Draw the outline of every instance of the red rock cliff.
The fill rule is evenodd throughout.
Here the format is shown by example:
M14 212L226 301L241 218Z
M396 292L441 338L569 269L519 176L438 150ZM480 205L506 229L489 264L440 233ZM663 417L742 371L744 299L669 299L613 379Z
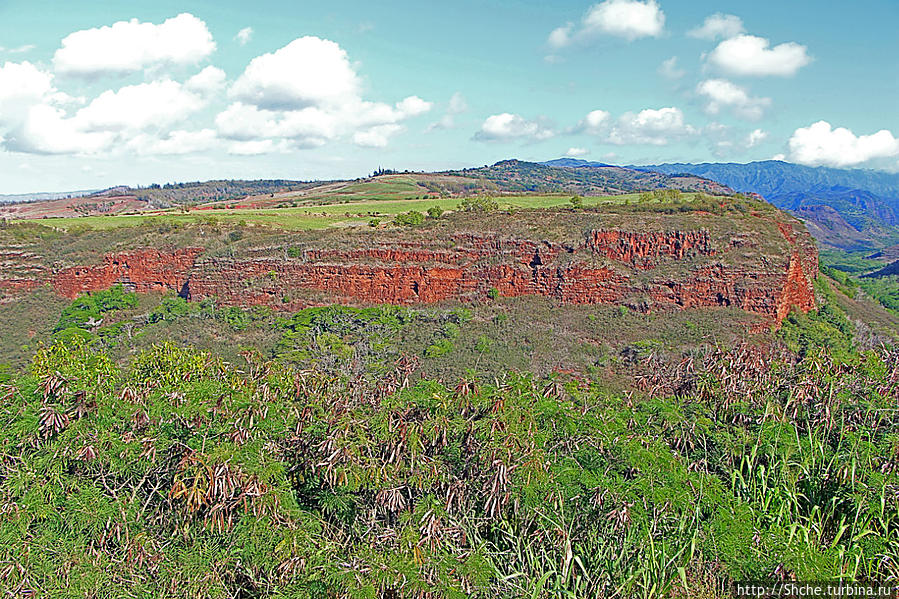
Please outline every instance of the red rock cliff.
M67 268L55 274L52 278L52 284L56 291L65 297L74 298L84 292L107 288L119 282L134 291L141 292L172 290L180 291L186 281L198 255L202 252L202 248L185 248L168 252L148 248L107 255L100 265Z
M199 247L165 252L154 249L140 249L106 256L100 265L65 268L51 277L54 288L67 297L121 283L137 291L172 289L193 300L212 298L225 305L263 305L292 310L319 303L377 303L410 304L483 300L493 288L502 296L536 295L571 304L625 304L641 311L709 306L734 306L781 321L794 306L804 311L814 308L813 280L817 273L817 254L807 234L790 224L776 223L782 234L781 246L765 255L747 254L747 248L755 245L751 235L738 232L723 241L703 229L637 232L595 228L587 230L578 241L556 242L521 239L511 235L462 233L420 241L393 240L356 248L306 248L298 258L264 256L256 258L202 258Z

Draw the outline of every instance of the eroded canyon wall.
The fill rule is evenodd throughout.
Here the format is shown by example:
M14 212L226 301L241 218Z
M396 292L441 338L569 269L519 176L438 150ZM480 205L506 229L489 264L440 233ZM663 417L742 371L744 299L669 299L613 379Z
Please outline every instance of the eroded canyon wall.
M643 311L709 306L734 306L781 321L794 306L806 312L815 306L813 282L818 270L817 253L810 237L798 222L777 222L775 249L760 250L750 231L711 235L705 228L643 231L596 227L583 230L568 241L549 241L499 233L455 232L408 240L367 236L355 247L311 247L307 239L302 250L282 255L232 257L206 256L199 246L166 250L142 248L106 255L99 264L50 269L35 274L34 278L9 280L6 285L27 288L44 280L66 298L121 283L138 292L172 290L191 300L211 298L224 305L263 305L292 310L329 303L367 304L371 303L426 304L447 301L481 301L493 293L508 297L534 294L569 304L619 304Z

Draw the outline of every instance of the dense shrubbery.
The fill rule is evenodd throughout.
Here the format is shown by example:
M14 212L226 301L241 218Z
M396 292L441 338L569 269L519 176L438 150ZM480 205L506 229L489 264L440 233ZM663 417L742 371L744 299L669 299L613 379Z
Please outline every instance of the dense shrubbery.
M476 196L474 197L466 198L461 201L458 206L458 209L463 212L487 213L499 209L499 204L494 198L487 196Z
M276 325L283 335L273 351L279 360L291 363L313 365L321 371L342 374L382 374L390 369L397 360L406 359L399 343L400 332L411 325L443 326L434 344L440 344L451 336L445 333L470 318L466 310L444 311L425 311L395 306L385 305L370 308L356 308L337 306L304 309L290 317L277 319ZM453 348L451 342L449 349L438 354L442 355Z
M148 319L148 323L153 323L176 320L185 316L201 314L210 318L214 316L214 305L211 301L206 301L191 303L179 296L167 296L161 300L161 302L149 312Z
M431 381L412 382L415 363L398 360L377 379L335 377L304 364L298 369L249 356L240 371L205 353L165 345L143 352L124 371L78 341L40 350L31 372L2 386L0 489L0 563L4 586L14 592L37 590L42 596L247 597L565 597L686 595L711 595L728 580L780 576L804 579L889 578L899 558L899 459L895 452L898 355L867 353L836 364L819 355L801 361L748 349L712 354L676 373L655 367L646 383L657 391L643 400L613 395L585 381L511 375L490 386L466 379L453 388ZM340 319L327 309L302 315L293 325L298 332ZM390 327L405 317L399 312L355 316Z
M83 328L95 325L88 325L100 321L105 313L135 307L137 303L137 294L125 291L123 286L119 284L114 286L107 290L103 290L80 296L64 309L53 332L58 332L72 327Z
M406 213L397 214L394 219L394 223L401 226L419 226L425 222L425 215L421 212L412 210Z
M838 286L839 290L848 297L853 298L855 297L859 284L850 274L844 271L833 268L821 266L821 273L831 278Z
M673 202L680 201L683 193L677 189L657 189L659 190L649 191L641 193L639 198L641 202Z
M780 331L780 336L785 342L788 348L803 357L822 351L827 351L838 359L842 360L847 358L851 353L851 325L845 315L829 305L825 305L818 311L805 314L794 310L784 321Z
M744 214L753 211L769 211L773 208L766 203L742 196L727 198L717 197L702 193L697 193L690 197L675 189L664 189L651 192L645 192L640 195L638 203L632 204L628 201L625 205L632 211L641 212L654 212L668 214L691 212L706 212L721 215L732 213Z
M78 339L88 341L97 339L108 345L115 343L116 338L123 332L126 323L118 322L111 323L107 322L108 317L120 311L131 309L137 306L138 301L136 293L127 292L122 285L116 285L111 288L80 296L64 309L53 331L55 339L64 341Z
M465 310L425 311L393 306L309 308L287 317L167 296L141 321L147 326L183 318L214 319L236 330L261 321L283 335L270 361L251 351L234 367L209 353L165 343L136 354L124 368L103 354L104 344L73 336L38 351L28 373L0 373L0 585L14 594L53 597L601 597L718 597L731 579L888 579L899 576L899 458L897 451L899 352L887 349L863 352L853 345L853 328L826 283L818 281L819 311L789 316L778 334L788 349L748 347L697 352L680 361L666 360L657 339L635 342L626 358L636 375L633 392L622 393L578 376L511 373L486 383L473 373L458 381L418 380L418 358L455 352L471 315ZM121 288L77 300L64 313L65 331L135 306ZM406 354L401 334L418 326L427 331L420 356ZM477 339L476 352L492 352L490 338Z

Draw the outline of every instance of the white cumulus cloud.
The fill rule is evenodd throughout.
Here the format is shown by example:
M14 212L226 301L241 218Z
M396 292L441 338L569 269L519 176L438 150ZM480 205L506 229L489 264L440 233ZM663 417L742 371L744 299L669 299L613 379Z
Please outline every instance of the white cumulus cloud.
M757 120L761 118L765 109L771 105L771 98L750 96L746 89L727 80L721 79L708 79L701 82L697 87L697 93L707 99L706 110L709 114L716 115L726 108L731 109L736 116L750 120Z
M288 141L284 140L277 141L270 139L262 139L264 140L242 141L237 141L230 143L227 147L228 154L243 156L254 156L275 153L285 153L294 148Z
M70 34L62 40L61 46L53 55L53 67L58 74L89 77L104 75L122 75L157 66L195 64L211 55L216 47L212 35L203 21L188 13L183 13L158 24L140 22L136 19L117 22L112 25L78 31Z
M242 46L247 44L252 38L254 31L252 27L245 27L238 31L234 39Z
M228 95L235 101L215 118L220 136L236 142L262 141L268 139L271 143L236 146L241 153L248 148L254 153L284 148L282 141L293 147L316 147L337 139L346 138L363 147L383 147L392 136L402 131L401 122L429 112L433 104L415 95L406 97L393 105L362 99L360 79L346 52L336 42L306 35L277 50L254 58L230 88Z
M13 129L9 132L4 141L4 146L11 151L41 154L92 154L107 150L116 139L116 133L109 131L86 131L80 122L72 118L67 118L65 111L60 108L44 104L38 104L30 108L25 118Z
M796 129L789 140L789 156L791 161L812 166L848 167L860 165L876 159L893 157L899 155L899 140L888 130L884 129L869 135L857 135L847 128L839 127L834 129L829 122L821 120L807 127Z
M589 154L589 150L585 148L577 147L571 147L566 151L565 156L574 158L584 156Z
M638 112L626 112L614 119L609 112L602 110L591 111L569 132L574 134L583 133L599 138L603 142L618 145L665 145L674 140L694 135L699 132L692 126L686 123L682 111L675 107L665 107L657 109L644 109Z
M664 29L665 17L658 4L655 0L608 0L593 6L588 12L583 21L583 27L586 32L595 32L618 36L631 40L643 37L658 37Z
M746 147L751 148L756 146L762 143L768 139L769 133L761 129L755 129L746 136L745 143Z
M615 122L608 134L607 141L617 145L667 145L671 140L696 134L696 130L690 125L686 123L682 111L675 107L665 107L658 109L644 109L637 113L628 112L620 116Z
M201 97L188 91L179 83L169 80L165 80L123 87L116 91L108 90L102 93L87 106L77 112L74 118L83 129L91 131L112 130L139 130L149 128L163 129L179 122L204 107L205 103Z
M474 137L478 141L509 141L520 140L539 141L547 139L555 135L554 131L539 121L526 119L519 115L510 113L502 113L487 117Z
M223 70L213 66L208 66L188 80L185 85L185 89L202 94L209 94L214 93L220 90L224 87L226 79L226 75Z
M707 57L708 63L729 74L740 76L773 76L792 77L812 60L805 46L794 42L787 42L771 47L769 39L744 34L722 41Z
M131 138L126 146L137 154L144 155L184 155L213 149L218 141L215 129L207 128L195 131L185 130L175 130L161 137L150 134L142 133Z
M302 110L285 112L262 109L252 105L236 102L217 115L215 120L217 128L223 137L237 141L249 141L280 138L289 139L303 147L317 147L337 137L340 132L340 124L337 117L314 107L310 107Z
M417 116L429 112L433 105L432 103L424 100L416 96L409 96L396 104L396 107L402 115L410 117Z
M561 48L567 46L571 41L571 36L573 28L573 24L567 24L553 30L549 35L547 40L549 45L554 48Z
M188 147L198 151L197 139L209 140L209 132L197 133L170 130L205 107L208 100L203 96L188 90L184 84L166 79L104 91L81 108L68 110L63 107L79 103L50 87L41 97L32 98L31 105L10 121L2 123L7 130L3 135L5 148L12 151L47 154L96 154L117 151L134 151L141 154L166 153L185 153L178 146Z
M611 116L609 112L602 110L592 110L578 125L575 131L581 131L593 135L601 135L606 129L606 125L609 123Z
M703 24L689 31L688 36L700 39L710 40L725 39L734 37L745 32L742 20L737 16L728 14L716 13L709 16L704 20Z
M339 106L357 98L360 90L360 82L346 52L335 42L312 36L306 36L293 41L273 53L264 54L253 59L231 88L230 95L237 100L267 109L281 110L302 109L310 106L323 105Z
M372 147L379 148L387 146L390 137L400 132L405 128L401 125L395 124L386 124L375 126L363 131L356 132L353 137L353 141L358 145L364 147Z
M602 35L618 36L631 41L639 38L660 36L664 32L665 16L656 0L606 0L592 6L577 25L570 23L555 29L550 33L547 42L552 47L557 49L570 45L574 40L589 39Z
M28 61L20 63L5 62L0 68L0 123L11 121L24 112L31 106L54 91L52 74L43 71Z
M345 51L335 42L310 36L297 39L278 50L254 58L230 86L225 71L210 64L184 80L175 80L161 67L194 63L208 56L216 47L204 22L186 13L157 24L123 20L110 26L78 31L67 36L52 60L57 72L88 77L145 71L146 82L104 90L91 99L74 98L56 89L54 73L28 62L0 64L0 146L10 151L47 154L118 155L188 154L218 148L236 154L246 155L318 147L336 140L347 140L364 147L385 147L391 138L404 130L403 122L431 111L434 104L414 94L390 104L363 99L360 78ZM230 104L214 117L214 127L194 124L193 118L221 96L230 97ZM455 94L446 113L452 115L465 110L464 98Z

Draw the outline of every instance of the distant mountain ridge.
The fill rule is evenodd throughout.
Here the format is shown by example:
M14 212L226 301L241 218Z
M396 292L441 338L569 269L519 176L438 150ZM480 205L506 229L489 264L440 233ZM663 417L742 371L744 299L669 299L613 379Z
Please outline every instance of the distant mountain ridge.
M778 207L792 212L806 221L815 237L823 244L846 249L876 248L899 241L899 174L873 170L812 167L771 160L747 163L676 163L627 167L639 171L664 173L672 176L688 174L714 180L739 192L759 194ZM605 168L604 163L566 158L545 162L546 165L573 168Z
M78 190L80 191L62 192L44 192L17 194L0 194L0 204L11 203L39 201L81 197L88 196L97 193L98 190Z
M688 173L713 179L742 192L753 191L773 200L788 193L839 187L866 191L896 203L895 208L899 208L899 174L867 169L840 169L824 167L811 167L780 161L771 160L746 163L703 163L699 164L675 163L630 167L639 170L650 170L667 174Z
M668 174L647 170L598 163L582 164L578 160L568 159L539 163L511 159L501 161L489 166L452 171L444 171L438 174L477 180L487 189L491 187L498 191L511 192L571 193L589 196L629 193L666 188L679 189L683 191L728 195L735 191L715 180L689 174Z

